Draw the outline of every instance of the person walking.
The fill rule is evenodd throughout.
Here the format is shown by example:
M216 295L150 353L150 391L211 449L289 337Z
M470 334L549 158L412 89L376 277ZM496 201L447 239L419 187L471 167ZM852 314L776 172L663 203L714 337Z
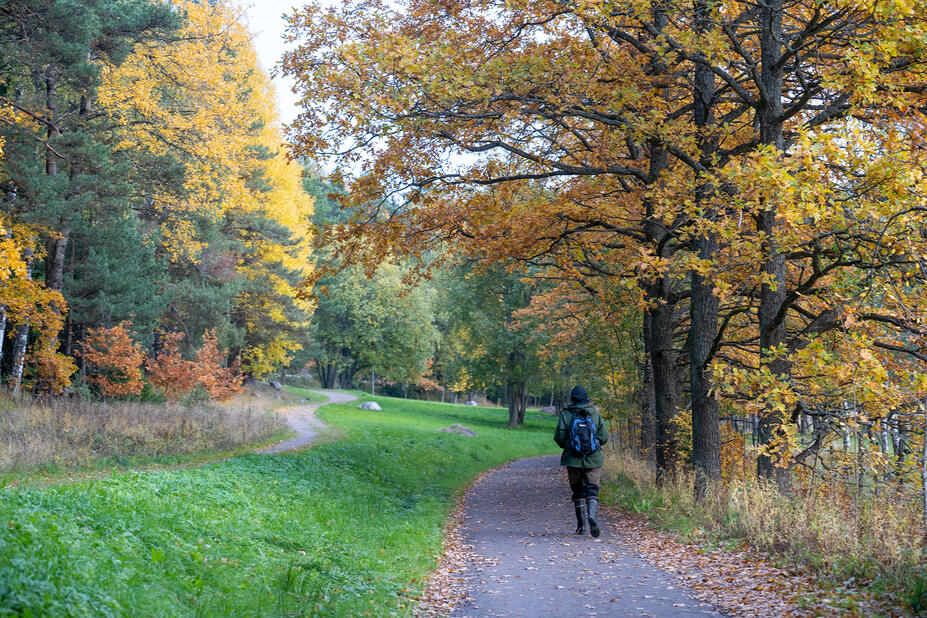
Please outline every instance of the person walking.
M601 446L607 442L609 436L602 417L591 403L584 387L576 384L570 394L570 404L561 412L554 436L554 440L563 450L559 464L567 467L568 477L577 520L576 534L585 534L587 517L591 535L596 538L601 534L597 519L599 486L604 458Z

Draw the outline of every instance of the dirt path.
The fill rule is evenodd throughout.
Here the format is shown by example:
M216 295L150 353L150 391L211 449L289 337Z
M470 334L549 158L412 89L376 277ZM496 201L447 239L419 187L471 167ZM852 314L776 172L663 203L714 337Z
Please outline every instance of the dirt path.
M599 513L604 530L600 539L574 535L575 521L564 472L555 455L518 461L492 472L475 483L467 493L463 505L462 541L473 546L465 565L456 568L464 573L462 582L469 600L454 609L452 616L650 616L656 617L719 615L713 606L699 601L671 575L652 566L617 543L608 515Z
M328 401L324 403L285 408L280 411L289 426L297 432L297 436L277 443L254 452L261 454L274 454L299 449L312 443L318 435L321 430L328 427L314 416L315 412L319 407L331 403L339 404L349 402L358 398L353 395L332 391L312 391L328 397Z

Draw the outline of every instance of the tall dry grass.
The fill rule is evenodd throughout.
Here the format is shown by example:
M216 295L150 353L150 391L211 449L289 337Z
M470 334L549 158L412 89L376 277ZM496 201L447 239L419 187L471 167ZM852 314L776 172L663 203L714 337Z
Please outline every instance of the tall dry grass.
M171 455L183 455L212 451L225 451L264 440L284 430L285 424L278 416L240 404L225 406L206 404L191 406L121 402L106 403L64 398L35 399L0 393L0 471L27 470L45 466L79 466L103 459Z
M697 537L744 541L752 546L811 568L820 575L844 580L852 578L856 584L877 582L888 590L902 591L912 608L927 600L912 598L912 594L923 594L923 528L917 503L908 496L888 491L861 497L846 489L846 485L835 480L822 480L811 486L797 484L792 495L782 495L774 486L751 479L734 479L715 485L705 500L695 503L692 477L684 474L662 487L655 487L653 470L649 465L626 453L612 452L607 459L606 474L623 508L645 513L665 527Z

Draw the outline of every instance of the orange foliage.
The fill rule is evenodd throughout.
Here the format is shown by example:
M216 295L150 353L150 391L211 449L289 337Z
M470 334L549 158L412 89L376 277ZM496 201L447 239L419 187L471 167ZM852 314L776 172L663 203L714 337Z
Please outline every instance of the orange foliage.
M197 386L201 386L212 398L221 401L226 401L242 390L242 377L236 366L226 367L222 364L224 353L219 350L214 330L204 333L203 344L193 361L182 359L179 345L184 335L178 332L164 334L162 349L156 358L149 358L146 364L149 381L161 390L169 401L177 401Z
M225 354L218 349L218 342L213 329L204 333L203 344L197 354L196 361L196 369L200 384L212 398L221 401L226 401L243 390L243 380L236 363L229 367L223 366L222 362Z
M87 379L98 388L104 397L122 397L141 394L144 385L142 379L141 367L144 361L145 354L142 346L133 340L129 330L131 322L124 321L111 328L101 327L89 330L81 352L83 357L95 370Z
M145 365L149 382L156 387L160 389L169 401L177 401L197 384L197 375L195 363L182 358L179 344L184 335L179 332L163 333L162 347L157 356L153 358L149 357Z

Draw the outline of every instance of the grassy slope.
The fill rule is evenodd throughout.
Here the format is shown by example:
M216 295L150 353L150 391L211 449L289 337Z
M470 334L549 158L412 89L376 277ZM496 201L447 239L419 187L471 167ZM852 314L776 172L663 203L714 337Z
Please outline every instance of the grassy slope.
M481 471L510 459L552 452L553 418L531 415L522 430L504 429L506 414L501 410L377 398L385 410L367 413L352 405L323 407L320 417L345 431L345 439L290 455L249 455L195 469L121 474L99 481L58 487L7 490L0 505L0 610L59 615L262 615L313 614L344 615L406 613L440 550L441 527L456 493ZM465 424L478 433L476 438L440 433L435 429L457 422Z

